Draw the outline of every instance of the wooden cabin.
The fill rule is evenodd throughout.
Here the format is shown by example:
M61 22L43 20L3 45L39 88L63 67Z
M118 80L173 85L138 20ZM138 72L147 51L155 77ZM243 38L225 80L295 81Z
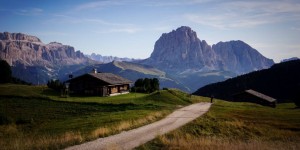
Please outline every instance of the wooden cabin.
M95 71L95 72L82 75L72 79L68 80L67 82L69 85L69 91L74 94L84 95L105 96L109 96L129 93L129 84L132 83L130 80L124 78L114 74L110 73L99 73Z
M273 98L258 92L251 89L247 90L246 90L240 93L236 94L233 95L233 100L237 102L250 102L259 104L265 106L276 107L277 100Z

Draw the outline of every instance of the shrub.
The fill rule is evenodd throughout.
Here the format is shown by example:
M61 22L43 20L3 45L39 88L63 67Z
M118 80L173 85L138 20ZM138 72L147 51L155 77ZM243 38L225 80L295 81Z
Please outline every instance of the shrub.
M151 93L155 91L159 90L159 80L156 78L151 79L151 78L141 78L137 80L136 81L134 85L135 86L131 88L131 91L143 93Z
M62 83L58 80L50 80L49 82L48 80L47 86L50 88L55 90L56 91L60 91L63 87L63 83Z

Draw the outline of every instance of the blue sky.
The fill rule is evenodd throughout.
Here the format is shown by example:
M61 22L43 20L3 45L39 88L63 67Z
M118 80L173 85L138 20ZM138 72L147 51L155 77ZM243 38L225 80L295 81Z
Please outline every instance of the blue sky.
M74 46L76 50L80 50L87 54L95 53L105 55L110 55L122 57L139 58L145 58L149 57L154 47L155 41L160 37L162 33L167 33L181 26L188 26L197 32L198 38L205 40L211 45L220 41L243 40L265 56L273 59L277 62L283 59L293 57L300 57L300 0L251 0L247 1L243 0L0 0L0 32L19 32L37 36L45 43L56 41L68 45Z

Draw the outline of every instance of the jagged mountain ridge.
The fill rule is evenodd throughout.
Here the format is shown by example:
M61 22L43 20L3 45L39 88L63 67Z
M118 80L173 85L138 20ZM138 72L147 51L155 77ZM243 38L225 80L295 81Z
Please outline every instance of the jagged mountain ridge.
M66 45L56 42L52 42L48 44L44 44L40 39L34 36L18 33L0 32L0 59L6 60L12 67L13 75L19 78L32 83L36 84L40 83L42 84L46 83L49 79L54 78L59 78L64 74L70 71L69 68L76 69L75 65L76 66L89 65L95 62L86 57L79 51L75 51L74 47Z
M5 32L0 34L0 58L6 60L10 65L14 66L17 62L24 64L28 66L39 65L49 66L58 65L70 65L84 63L91 61L86 57L79 51L75 51L74 47L66 45L56 42L52 42L48 44L42 43L40 39L36 37L19 33L11 33Z
M165 33L156 41L153 52L149 58L144 60L134 60L132 64L120 63L116 61L106 64L100 65L100 69L104 67L106 72L112 72L120 75L126 78L135 79L138 77L157 77L165 81L161 87L171 87L179 88L188 92L192 92L201 87L211 83L222 81L244 73L269 67L275 62L262 56L258 51L241 41L220 42L212 46L208 45L206 41L198 38L196 32L188 27L181 27L169 33ZM88 72L90 71L95 62L85 56L79 51L76 52L72 46L63 45L60 43L54 42L47 44L42 43L41 40L33 36L17 33L18 34L3 33L0 35L1 39L0 52L1 59L5 59L13 65L14 74L24 80L35 83L44 83L53 78L66 79L67 75L81 70ZM158 75L149 74L149 72L153 73L153 69L150 69L145 66L151 66L155 68L157 72L165 72L167 79L162 76Z
M189 27L183 26L179 28L168 33L164 33L156 42L152 53L150 57L141 63L151 65L164 70L171 70L177 73L184 72L188 70L204 71L220 70L233 72L237 74L241 74L250 72L256 70L267 68L273 65L274 61L263 56L256 50L244 42L238 41L220 42L212 46L208 45L206 41L204 40L201 41L197 36L196 32Z

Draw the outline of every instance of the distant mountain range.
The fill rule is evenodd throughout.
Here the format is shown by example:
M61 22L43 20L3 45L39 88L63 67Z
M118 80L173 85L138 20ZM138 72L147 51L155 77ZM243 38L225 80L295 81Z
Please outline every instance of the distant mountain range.
M299 58L297 57L291 57L293 58L284 59L280 62L282 63L283 62L285 62L293 60L299 60Z
M99 54L92 53L91 55L84 55L87 57L93 60L103 63L109 63L115 61L119 61L124 62L122 61L130 62L139 60L141 59L128 58L124 57L126 58L122 58L113 56L103 56Z
M273 65L271 68L253 72L220 82L207 85L197 90L194 94L204 96L210 97L212 94L213 96L220 99L231 100L233 95L249 89L255 90L272 97L276 98L278 102L290 102L294 100L300 100L300 60L298 59L296 60L292 60Z
M111 72L120 75L133 81L139 78L152 77L156 77L160 79L161 83L161 87L178 88L188 92L192 92L208 84L221 81L243 74L253 71L268 68L274 64L273 60L266 58L257 51L243 41L238 41L220 42L211 46L205 41L198 38L196 33L191 28L183 26L168 33L163 33L161 37L156 41L153 52L149 58L142 60L127 58L121 58L109 56L104 56L96 54L84 55L79 51L75 51L74 47L55 42L47 44L42 43L41 40L36 37L19 33L7 33L9 32L0 33L0 58L6 60L12 66L14 75L24 80L35 84L39 83L43 84L53 78L65 80L68 74L78 75L89 72L96 67L99 71L106 72Z

